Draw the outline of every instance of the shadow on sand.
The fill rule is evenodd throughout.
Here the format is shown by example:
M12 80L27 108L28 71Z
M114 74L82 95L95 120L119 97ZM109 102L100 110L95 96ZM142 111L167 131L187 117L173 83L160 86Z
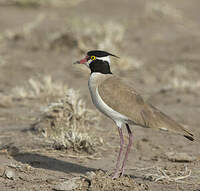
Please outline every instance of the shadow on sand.
M19 153L16 155L12 155L12 156L15 160L20 162L24 164L28 164L35 168L40 168L52 170L56 171L60 171L66 173L85 173L88 171L94 171L98 169L90 168L86 167L81 165L70 162L68 162L60 160L54 158L39 154L26 152L27 153Z

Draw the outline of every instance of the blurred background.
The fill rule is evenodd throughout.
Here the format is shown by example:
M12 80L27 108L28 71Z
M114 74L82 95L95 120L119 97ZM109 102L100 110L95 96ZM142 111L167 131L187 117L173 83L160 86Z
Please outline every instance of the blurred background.
M107 140L114 139L117 146L118 142L117 131L114 138L107 137L113 132L114 124L108 119L101 116L100 124L97 125L99 115L91 103L87 83L89 72L85 66L72 66L73 62L83 57L88 50L99 49L107 51L119 56L119 59L112 58L112 69L113 73L130 81L146 100L156 106L199 136L200 112L200 16L199 8L200 2L196 0L136 0L132 1L128 0L72 0L0 0L0 124L0 131L3 137L0 143L1 148L7 148L9 140L22 149L22 143L13 134L24 137L21 131L30 128L30 124L34 123L45 112L49 109L48 105L65 96L66 90L70 90L66 102L71 98L70 105L75 100L78 105L84 112L88 110L86 123L85 113L78 125L87 125L87 130L92 131L90 127L94 124L99 127L92 133L101 138L96 145L101 144ZM144 131L140 128L135 130L137 146L134 164L143 159L143 153L152 159L153 155L150 151L153 147L161 156L164 148L166 152L172 148L191 153L196 156L200 154L198 145L189 145L183 138L177 139L177 136L167 134L166 139L163 141L163 132ZM56 148L67 147L65 143L57 141ZM99 168L104 167L109 164L96 163L92 166ZM145 141L140 143L142 138L151 139L151 144L146 145ZM33 127L45 130L46 126L38 127L37 125ZM48 137L50 133L45 131L44 136ZM86 152L92 152L90 148L86 147ZM77 116L82 115L75 109L71 112L78 112ZM26 149L32 147L30 141ZM69 114L61 113L61 117ZM155 147L161 143L161 148ZM80 146L74 150L83 148Z

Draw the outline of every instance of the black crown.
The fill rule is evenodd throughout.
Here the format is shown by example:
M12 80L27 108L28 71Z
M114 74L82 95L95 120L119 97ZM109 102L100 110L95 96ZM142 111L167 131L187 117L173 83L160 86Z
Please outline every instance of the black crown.
M118 58L120 57L117 56L112 54L105 51L97 50L93 50L86 53L88 54L86 55L90 56L103 57L108 56L112 56Z

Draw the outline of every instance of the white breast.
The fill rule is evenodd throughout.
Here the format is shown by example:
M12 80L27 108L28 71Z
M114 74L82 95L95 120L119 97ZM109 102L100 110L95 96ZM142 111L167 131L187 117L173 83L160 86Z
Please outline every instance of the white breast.
M100 76L105 74L97 73L92 73L89 80L88 84L91 96L93 103L97 108L100 111L110 118L115 121L116 125L117 124L120 128L124 122L125 123L128 119L127 117L114 110L105 103L101 98L98 91L97 84L95 83L96 79L97 78L102 77Z

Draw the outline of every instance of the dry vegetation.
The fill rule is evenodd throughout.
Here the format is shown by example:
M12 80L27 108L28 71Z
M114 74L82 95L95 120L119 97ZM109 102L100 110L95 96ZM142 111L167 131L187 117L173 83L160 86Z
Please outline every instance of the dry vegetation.
M29 39L27 38L31 39L31 38L34 34L33 35L34 29L35 29L40 26L42 21L44 20L45 16L44 14L39 14L35 19L28 23L23 25L24 26L21 26L14 30L8 30L8 29L1 33L0 36L0 40L9 40L14 41L24 39Z
M185 180L186 179L190 177L191 175L191 170L188 169L186 165L184 170L180 170L180 171L178 170L174 172L167 169L163 169L159 167L155 167L151 168L154 169L155 173L151 173L145 174L145 179L146 179L157 182L157 181L174 182L178 182L183 183Z
M11 40L9 41L30 40L31 42L31 48L37 48L51 49L59 51L66 51L67 48L74 49L80 54L85 54L88 50L97 49L106 50L120 56L120 59L114 60L114 64L112 66L113 71L117 73L120 71L127 71L127 70L140 68L143 64L142 60L140 60L132 55L131 57L123 53L123 56L120 51L123 49L125 37L126 25L122 23L114 21L107 21L103 23L97 23L94 19L88 18L74 18L66 21L64 26L55 32L51 32L42 39L38 38L35 30L43 24L43 22L47 17L43 14L39 14L33 21L22 26L14 30L6 30L0 34L0 40L2 41ZM89 26L91 27L84 27Z
M68 89L64 98L59 100L55 103L51 103L45 110L43 114L35 124L34 122L33 128L38 132L42 134L47 138L53 140L54 148L57 149L71 149L74 151L80 152L84 151L88 153L92 153L96 151L96 147L102 144L102 139L94 135L92 129L98 127L98 119L99 119L97 115L94 111L87 108L86 104L80 96L78 92L72 89Z
M4 2L5 4L14 5L21 7L31 7L31 8L35 7L35 8L43 6L61 6L70 7L74 6L78 4L82 1L84 0L72 0L74 1L66 0L55 0L57 1L53 0L6 0L8 1Z
M52 76L42 76L37 78L31 78L22 86L18 86L12 89L10 95L5 95L1 94L0 97L1 97L0 106L6 108L13 104L13 100L19 100L23 101L26 99L38 99L47 100L44 102L49 104L48 107L41 107L43 112L40 116L32 126L35 131L46 138L47 142L49 141L55 149L68 149L79 152L95 153L97 146L99 146L103 143L103 139L93 133L93 129L98 127L99 117L95 111L90 109L86 107L86 103L81 97L79 92L69 88L61 82L53 81ZM49 103L49 101L52 98L57 99L57 102Z
M85 53L87 51L91 49L96 49L111 50L116 51L114 50L119 50L123 43L125 28L125 26L117 22L112 21L112 22L108 21L103 23L97 23L95 20L87 18L79 19L81 18L76 18L68 20L67 21L65 26L62 30L55 33L50 36L49 35L50 41L52 46L59 46L63 45L68 46L70 45L68 41L66 40L71 40L73 39L78 49L81 53ZM86 26L90 26L91 27L86 27Z
M13 89L12 90L12 95L17 98L35 98L50 97L63 96L67 90L67 86L65 85L61 82L54 82L51 76L46 75L38 78L30 78L27 82L27 83L22 86L18 86Z
M200 83L198 71L196 72L192 70L188 67L179 64L169 68L169 69L164 72L163 73L162 80L166 82L165 83L167 82L166 86L162 89L169 90L188 91L190 91L197 92L200 87ZM194 80L195 79L197 80Z
M49 35L48 46L49 48L58 49L62 49L66 47L74 48L81 54L85 54L89 50L95 49L106 50L113 53L113 54L120 55L120 59L113 59L114 63L112 66L113 71L116 72L122 71L126 71L132 68L138 68L142 66L142 61L136 58L125 55L120 53L123 48L125 35L126 25L115 21L107 21L103 23L97 23L95 20L87 18L82 19L78 18L75 18L71 20L67 20L66 25L63 29L54 33ZM89 26L91 27L84 27Z
M6 30L0 34L0 38L1 42L8 40L12 41L27 40L31 41L31 48L36 49L41 48L54 50L61 51L66 51L67 48L74 49L79 55L84 54L89 50L96 49L106 50L120 56L121 59L113 60L112 70L117 73L121 71L126 71L132 69L138 69L143 65L143 61L139 59L133 55L129 56L124 53L122 55L121 51L123 48L125 40L125 32L127 27L125 23L121 23L116 21L107 21L102 23L98 23L93 19L85 17L86 18L79 18L67 19L63 27L55 32L50 32L41 39L36 35L36 29L40 27L43 23L46 18L45 14L39 14L34 20L29 23L27 23L20 27L13 30ZM28 0L24 0L25 2ZM89 26L91 27L84 27Z
M41 134L46 138L52 142L54 149L70 149L74 151L80 152L84 151L88 153L92 153L96 151L96 147L102 144L103 139L94 135L92 129L97 128L98 124L99 118L96 112L86 107L86 104L79 93L79 92L72 89L67 88L67 86L60 82L54 82L50 76L44 76L40 78L30 78L27 83L22 86L18 86L12 89L12 97L6 96L7 100L4 104L0 102L0 107L5 107L5 104L13 98L22 99L38 99L45 98L48 100L52 97L56 98L60 97L57 102L49 103L48 107L42 108L43 112L37 121L33 124L34 129Z
M149 1L146 5L146 10L145 10L147 15L153 15L158 14L156 15L168 17L178 21L183 21L183 17L181 11L177 9L174 7L173 7L168 3L164 1L154 0L153 1Z

